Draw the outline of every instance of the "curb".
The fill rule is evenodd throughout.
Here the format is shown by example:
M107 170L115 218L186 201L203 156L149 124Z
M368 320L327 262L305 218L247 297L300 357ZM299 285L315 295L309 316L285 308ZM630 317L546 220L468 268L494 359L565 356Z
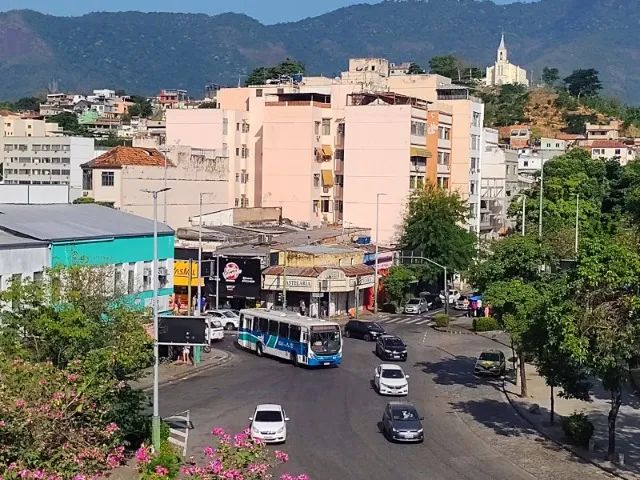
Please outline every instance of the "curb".
M476 333L464 330L458 330L450 329L446 327L441 327L433 326L432 328L437 331L442 333L446 333L460 335L473 335Z
M222 356L209 363L195 367L188 371L160 381L158 385L160 387L170 384L182 381L206 371L229 363L233 357L232 353L225 351L219 351L222 352ZM139 389L144 392L147 392L153 390L153 385Z
M520 417L524 420L536 431L542 436L571 454L587 462L605 472L618 478L625 480L638 480L638 476L629 476L623 471L617 468L613 468L602 465L587 457L579 451L575 450L568 445L553 438L536 426L536 424L523 414L507 392L503 381L502 392L510 405Z

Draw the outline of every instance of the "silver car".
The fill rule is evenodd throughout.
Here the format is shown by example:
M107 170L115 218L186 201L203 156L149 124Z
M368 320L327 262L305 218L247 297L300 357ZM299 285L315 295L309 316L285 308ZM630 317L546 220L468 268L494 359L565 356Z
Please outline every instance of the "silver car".
M424 313L428 311L428 304L426 299L422 298L413 298L408 300L404 308L404 313L409 314L420 314Z

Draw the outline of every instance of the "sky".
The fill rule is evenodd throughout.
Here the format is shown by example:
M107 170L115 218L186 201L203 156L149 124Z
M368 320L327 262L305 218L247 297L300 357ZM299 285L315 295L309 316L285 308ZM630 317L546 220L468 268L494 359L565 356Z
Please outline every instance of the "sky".
M182 2L173 0L0 0L0 11L15 9L30 9L58 16L75 16L96 11L123 11L130 10L217 14L231 11L239 13L244 13L266 24L293 21L322 14L346 6L363 3L378 3L382 0L183 0ZM515 0L493 0L498 4L511 3Z

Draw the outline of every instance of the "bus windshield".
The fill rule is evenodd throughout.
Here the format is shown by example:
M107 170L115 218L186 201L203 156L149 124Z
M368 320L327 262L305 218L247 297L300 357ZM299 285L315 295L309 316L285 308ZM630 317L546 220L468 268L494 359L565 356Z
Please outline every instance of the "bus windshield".
M340 349L340 334L338 326L325 326L321 327L311 327L310 342L311 351L319 355L332 355L338 353Z

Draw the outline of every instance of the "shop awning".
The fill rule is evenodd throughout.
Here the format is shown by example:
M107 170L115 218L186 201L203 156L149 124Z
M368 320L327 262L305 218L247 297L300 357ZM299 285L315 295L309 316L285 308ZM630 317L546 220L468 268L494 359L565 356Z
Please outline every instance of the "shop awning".
M322 181L323 187L333 187L334 183L333 172L330 170L323 170L321 171L322 177Z
M432 156L430 152L427 149L418 147L411 147L411 156L414 157L418 157L431 158Z
M328 158L332 157L332 147L329 145L322 145L322 156Z

